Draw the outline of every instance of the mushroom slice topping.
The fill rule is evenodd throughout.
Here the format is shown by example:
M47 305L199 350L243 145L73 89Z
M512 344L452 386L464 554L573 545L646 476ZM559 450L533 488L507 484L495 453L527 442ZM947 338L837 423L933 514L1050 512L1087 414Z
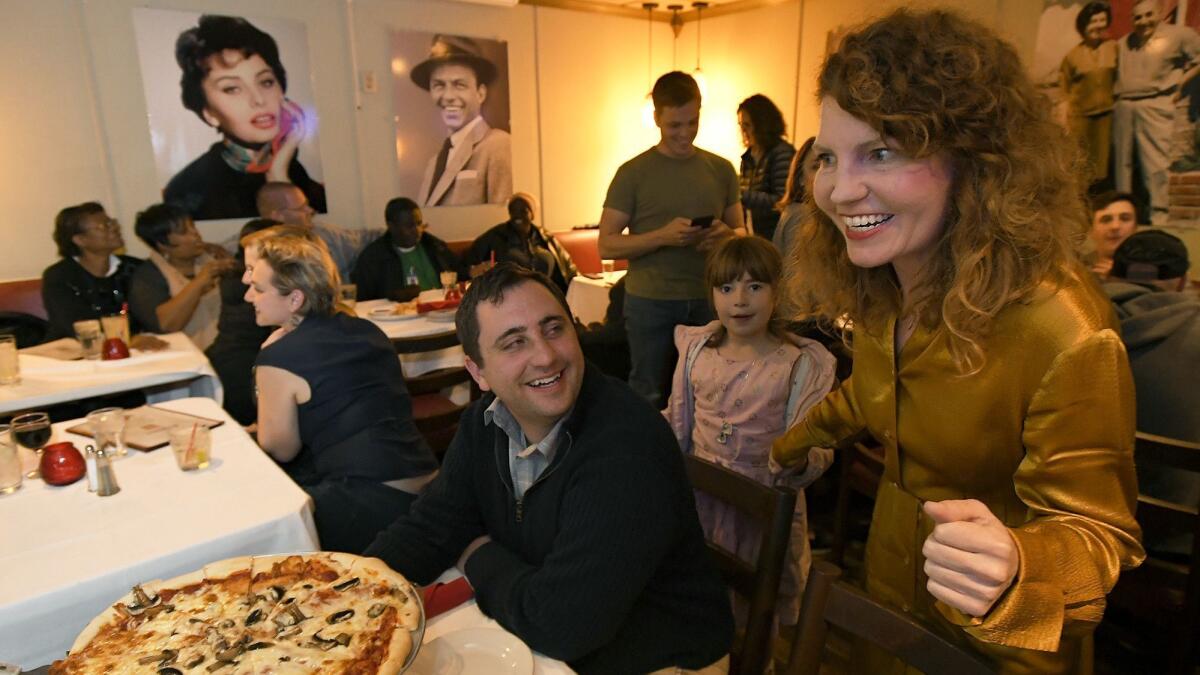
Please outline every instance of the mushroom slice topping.
M383 614L389 606L385 603L377 603L371 607L368 611L368 618L376 618Z
M326 620L328 624L332 625L349 619L353 617L356 612L352 609L346 609L334 613L328 616Z
M128 607L132 612L136 613L149 607L156 605L160 600L159 596L150 597L140 585L135 585L131 588L136 603Z
M335 585L334 584L333 589L339 592L348 590L358 585L360 581L359 577L355 577Z
M295 605L291 604L282 612L271 620L279 626L293 626L309 618Z
M262 620L265 614L261 608L256 608L245 618L244 625L248 627L257 623Z

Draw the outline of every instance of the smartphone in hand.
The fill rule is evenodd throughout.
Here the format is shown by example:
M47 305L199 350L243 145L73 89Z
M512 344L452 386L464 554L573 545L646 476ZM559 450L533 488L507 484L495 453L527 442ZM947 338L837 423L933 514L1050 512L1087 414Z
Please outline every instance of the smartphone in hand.
M712 225L715 216L704 216L692 219L691 224L693 227L706 228Z

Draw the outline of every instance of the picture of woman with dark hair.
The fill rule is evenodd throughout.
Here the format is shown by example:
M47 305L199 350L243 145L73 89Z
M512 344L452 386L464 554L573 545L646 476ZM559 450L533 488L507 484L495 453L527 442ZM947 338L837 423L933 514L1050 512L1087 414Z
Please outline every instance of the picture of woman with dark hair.
M182 206L195 220L256 217L255 194L267 182L291 182L301 189L317 212L327 211L324 185L312 179L297 158L297 152L312 124L300 106L286 98L287 76L275 39L240 17L203 15L197 25L182 32L175 43L175 59L182 71L180 82L182 104L206 124L218 130L223 138L172 177L164 191L164 201Z

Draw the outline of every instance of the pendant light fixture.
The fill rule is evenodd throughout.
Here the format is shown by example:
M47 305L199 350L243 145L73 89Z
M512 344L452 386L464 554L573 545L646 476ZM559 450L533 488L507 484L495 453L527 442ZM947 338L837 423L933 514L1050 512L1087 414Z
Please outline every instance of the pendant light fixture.
M708 2L700 1L692 2L692 6L696 11L696 25L697 29L696 52L696 66L692 74L700 89L702 98L707 97L707 85L705 76L701 68L701 39L702 17L702 10L709 6Z
M653 42L653 12L659 5L655 2L644 2L641 7L647 11L648 42L647 53L647 82L646 93L641 114L643 125L652 130L656 125L654 118L654 108L651 93L653 86L652 64L653 58L652 46Z

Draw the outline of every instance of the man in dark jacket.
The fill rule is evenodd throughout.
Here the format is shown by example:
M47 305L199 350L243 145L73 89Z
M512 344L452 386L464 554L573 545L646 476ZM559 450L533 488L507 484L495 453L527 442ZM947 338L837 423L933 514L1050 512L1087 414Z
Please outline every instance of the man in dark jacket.
M427 232L420 209L414 201L404 196L390 200L385 209L386 233L365 247L359 257L350 278L357 287L357 299L364 300L391 297L402 289L417 287L421 290L442 288L440 273L447 271L455 272L462 279L466 278L459 260L442 240Z
M707 673L726 673L733 624L727 594L709 559L680 452L664 419L625 385L585 365L564 297L546 277L515 265L502 263L473 282L455 319L470 373L487 394L466 411L438 476L408 514L382 533L363 555L376 556L417 583L428 583L456 561L475 591L478 607L537 651L567 662L580 673L644 673L675 667Z
M1161 230L1149 229L1136 232L1121 243L1114 253L1110 279L1103 287L1113 301L1121 326L1122 339L1127 348L1137 393L1137 425L1139 431L1192 442L1200 442L1200 390L1196 386L1194 373L1200 361L1200 298L1185 290L1189 263L1187 249L1181 240ZM1200 496L1200 482L1194 475L1150 463L1138 463L1138 474L1140 490L1147 495L1193 505ZM1166 542L1146 541L1146 547L1159 551L1191 552L1190 537L1176 538Z
M565 293L570 281L577 273L577 269L568 251L548 232L534 222L538 205L533 196L521 191L512 195L507 204L510 219L491 228L478 237L464 257L464 262L474 276L489 268L491 264L502 262L512 262L523 267L545 274Z

